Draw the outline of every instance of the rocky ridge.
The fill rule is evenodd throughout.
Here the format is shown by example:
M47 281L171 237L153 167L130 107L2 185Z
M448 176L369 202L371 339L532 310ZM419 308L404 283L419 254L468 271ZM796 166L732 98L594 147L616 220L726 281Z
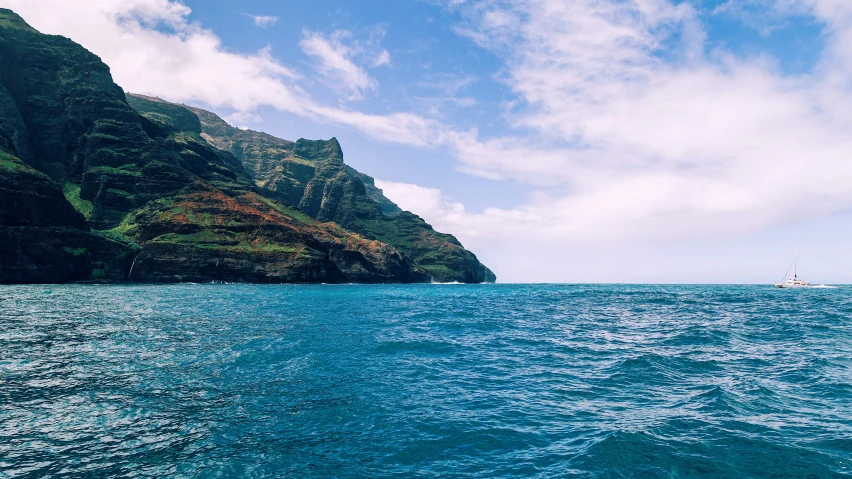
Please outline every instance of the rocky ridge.
M321 222L333 222L369 238L393 245L429 273L433 280L441 282L492 282L496 279L493 273L486 267L452 235L437 232L419 216L402 210L390 200L375 186L373 178L357 171L344 163L341 146L335 138L325 141L300 140L293 142L255 131L235 128L213 113L199 108L168 103L158 98L129 94L128 103L149 120L196 128L195 122L187 121L186 110L195 113L200 121L200 136L218 149L229 152L239 159L257 186L263 189L265 195L276 199Z

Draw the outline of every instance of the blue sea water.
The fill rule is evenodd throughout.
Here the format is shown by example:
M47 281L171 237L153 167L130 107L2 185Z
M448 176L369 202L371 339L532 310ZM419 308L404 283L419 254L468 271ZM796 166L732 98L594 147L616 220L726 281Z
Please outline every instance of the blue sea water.
M213 285L131 286L0 286L0 477L299 477L839 478L852 476L852 288L781 290L760 286L438 285L382 286L330 285L303 286Z

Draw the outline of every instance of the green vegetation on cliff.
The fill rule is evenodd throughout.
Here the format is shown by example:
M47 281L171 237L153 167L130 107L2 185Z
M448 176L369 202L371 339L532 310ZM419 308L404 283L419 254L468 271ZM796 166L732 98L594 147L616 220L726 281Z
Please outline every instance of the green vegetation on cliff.
M494 282L495 275L486 267L452 235L437 232L418 216L402 210L382 194L372 178L344 164L342 150L336 139L325 141L300 140L293 142L263 133L235 128L213 113L197 108L172 104L156 98L130 94L128 103L145 118L168 125L185 124L190 134L197 133L195 123L186 119L186 111L192 110L200 121L200 136L210 144L235 156L265 195L278 200L321 222L332 222L362 235L394 246L428 272L435 282Z
M84 215L87 219L91 217L93 206L91 202L80 198L80 185L73 183L65 183L63 186L63 192L65 197L72 205L75 209Z
M132 249L126 245L90 232L83 217L65 198L59 185L46 175L25 164L11 152L0 149L0 283L30 283L81 280L92 278L96 270L105 279L122 279L124 270L132 260Z

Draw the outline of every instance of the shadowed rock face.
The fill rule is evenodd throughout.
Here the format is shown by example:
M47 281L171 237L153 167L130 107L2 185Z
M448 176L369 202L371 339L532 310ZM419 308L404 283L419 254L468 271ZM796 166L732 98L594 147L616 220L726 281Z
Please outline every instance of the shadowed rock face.
M0 9L0 238L0 282L53 282L74 280L130 278L147 281L368 282L427 282L430 276L396 248L329 223L321 223L267 194L254 183L238 158L209 144L201 135L201 123L195 114L177 105L159 104L143 117L130 107L121 88L114 84L107 68L100 59L65 37L42 35L9 10ZM324 146L306 146L305 154L325 155Z
M464 248L454 236L437 232L417 215L403 211L376 188L372 178L344 164L342 150L337 140L315 141L301 139L295 142L281 139L264 133L234 128L215 114L198 108L186 107L198 116L201 126L201 136L218 149L232 153L242 164L257 186L268 196L278 200L321 222L334 222L367 238L376 239L394 246L428 272L433 280L441 282L493 282L496 278L490 270L479 262L474 254ZM180 107L156 98L130 94L128 103L146 118L156 120L157 116ZM178 116L163 121L172 124L182 123Z
M131 246L90 232L83 215L76 211L63 195L59 185L43 174L28 166L5 149L0 149L0 283L33 283L58 282L89 279L93 277L116 280L124 279L130 266L134 251Z

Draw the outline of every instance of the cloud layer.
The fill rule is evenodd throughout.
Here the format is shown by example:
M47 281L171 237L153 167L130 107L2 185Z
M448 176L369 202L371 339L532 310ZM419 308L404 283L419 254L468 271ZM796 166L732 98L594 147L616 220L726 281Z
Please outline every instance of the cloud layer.
M516 128L536 132L522 136L486 139L457 137L452 146L466 171L486 177L510 179L541 187L530 203L518 209L540 222L530 235L580 241L685 238L750 230L838 213L852 207L852 192L846 180L852 172L852 105L848 45L852 41L851 4L834 0L778 2L774 7L792 14L810 14L826 24L829 47L815 73L793 77L783 76L771 58L739 58L720 50L708 52L700 16L688 3L674 4L664 0L603 1L522 0L514 2L465 2L461 8L468 20L457 31L506 59L502 81L518 94L519 105L506 117Z

